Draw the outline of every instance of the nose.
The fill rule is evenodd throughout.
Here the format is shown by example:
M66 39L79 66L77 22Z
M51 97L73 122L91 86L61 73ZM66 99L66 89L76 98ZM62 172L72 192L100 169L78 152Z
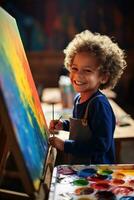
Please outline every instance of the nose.
M77 77L81 77L79 78L83 77L83 73L81 71L77 71L77 74L76 72Z

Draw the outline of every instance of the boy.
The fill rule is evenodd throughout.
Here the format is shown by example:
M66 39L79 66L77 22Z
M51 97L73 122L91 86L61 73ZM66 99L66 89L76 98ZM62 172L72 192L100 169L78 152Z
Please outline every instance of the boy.
M59 150L69 154L70 156L69 160L71 164L111 164L115 162L115 156L114 141L113 136L115 128L115 116L106 96L101 93L100 89L113 88L116 84L124 70L126 66L126 62L124 58L124 52L107 36L96 33L94 34L87 30L75 36L64 51L65 55L65 59L64 63L70 74L69 74L71 82L77 94L74 101L73 116L69 121L66 120L57 122L53 120L50 123L50 131L56 129L61 130L65 130L70 131L70 139L64 141L56 137L49 137L50 144Z

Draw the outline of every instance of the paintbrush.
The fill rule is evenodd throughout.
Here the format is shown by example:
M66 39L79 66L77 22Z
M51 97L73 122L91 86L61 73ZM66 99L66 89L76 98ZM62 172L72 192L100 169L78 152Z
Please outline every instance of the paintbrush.
M54 103L52 103L52 120L54 120Z
M62 117L62 115L56 120L55 121L55 126L56 126ZM57 129L56 131L55 129L54 133L58 133ZM54 134L53 135L54 137Z
M62 117L62 115L58 118L57 123L58 123Z
M52 103L52 119L54 122L54 103ZM52 131L52 134L54 138L54 131Z
M55 110L54 107L54 103L52 103L52 119L54 122L54 114ZM58 123L62 117L62 114L58 119L57 121L56 119L56 122L55 127L57 123L58 125ZM55 135L55 131L52 132L53 136Z

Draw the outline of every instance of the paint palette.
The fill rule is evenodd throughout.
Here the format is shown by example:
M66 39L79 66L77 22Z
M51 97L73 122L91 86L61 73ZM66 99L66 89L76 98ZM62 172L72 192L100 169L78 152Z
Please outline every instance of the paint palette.
M123 165L119 164L121 165L92 165L88 166L82 165L61 165L56 167L53 174L49 199L50 200L54 199L55 200L134 200L134 165Z

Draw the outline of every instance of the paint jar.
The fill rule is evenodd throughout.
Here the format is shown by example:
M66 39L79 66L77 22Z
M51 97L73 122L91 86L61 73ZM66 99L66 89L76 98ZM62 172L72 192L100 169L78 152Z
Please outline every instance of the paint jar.
M61 95L61 99L63 108L71 108L73 107L73 103L75 94L75 92L73 88L69 77L67 76L62 76L64 75L60 76L59 81L59 86Z

